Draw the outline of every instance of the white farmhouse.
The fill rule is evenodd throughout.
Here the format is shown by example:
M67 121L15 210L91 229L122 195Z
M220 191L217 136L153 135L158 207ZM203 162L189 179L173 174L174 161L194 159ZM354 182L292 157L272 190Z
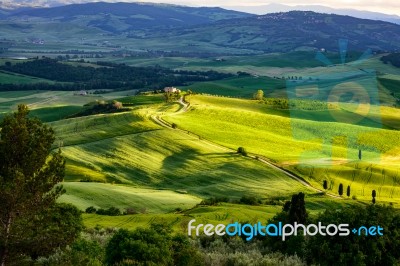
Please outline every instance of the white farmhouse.
M174 87L165 87L164 90L164 92L169 93L180 93L180 90Z

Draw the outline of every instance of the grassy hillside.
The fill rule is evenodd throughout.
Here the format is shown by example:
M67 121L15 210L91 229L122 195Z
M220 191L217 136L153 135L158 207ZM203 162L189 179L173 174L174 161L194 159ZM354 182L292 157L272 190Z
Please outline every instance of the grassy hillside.
M99 115L62 120L49 123L54 129L57 137L55 147L62 145L62 151L67 160L66 176L64 185L68 192L60 200L73 203L82 209L92 206L105 208L112 206L123 208L145 209L151 213L170 212L176 208L187 209L199 203L200 199L212 197L226 197L236 200L247 194L262 198L288 197L299 190L311 194L311 190L284 174L256 160L244 157L231 150L216 145L187 132L164 128L152 121L151 114L173 114L181 108L176 104L165 104L160 101L161 95L141 96L120 98L121 102L133 104L133 111L124 113Z
M398 152L398 144L400 140L400 133L396 130L376 129L348 124L328 122L316 122L309 120L292 119L286 115L281 115L274 110L270 111L266 106L255 101L201 96L191 96L191 102L192 108L187 113L164 117L167 121L176 123L181 128L192 131L203 137L234 149L241 145L251 152L262 155L275 161L279 164L298 173L311 182L317 187L322 188L322 181L326 179L334 181L331 188L332 192L336 194L339 183L352 186L354 195L366 199L370 197L370 191L380 188L380 196L388 200L400 198L400 189L397 185L397 178L396 165L399 161ZM360 146L363 151L363 160L358 164L358 150ZM345 114L340 110L332 110L338 114ZM387 113L382 113L384 120ZM347 140L340 136L348 136ZM333 157L333 163L329 159ZM398 111L392 108L394 112Z
M251 206L227 203L223 203L217 206L201 206L180 212L161 214L141 214L109 217L92 214L83 214L84 224L89 227L94 227L98 226L105 227L120 227L130 229L134 229L138 227L146 227L153 222L160 222L168 224L175 230L185 233L187 229L187 225L190 220L196 219L197 223L228 224L236 221L241 222L246 222L255 223L259 221L265 223L277 213L281 211L282 205L269 205ZM306 196L306 207L310 214L314 215L324 209L329 208L333 208L338 209L343 208L351 204L358 204L354 201L332 199L327 199L323 197L313 196Z
M52 81L35 77L28 76L5 71L0 71L0 83L9 84L19 84L38 83L52 83Z
M329 122L315 123L309 120L295 119L288 117L277 116L274 110L269 114L268 106L264 106L256 101L202 96L192 96L191 101L193 107L189 112L179 116L165 117L168 121L176 123L186 129L191 130L209 139L218 140L218 142L233 148L239 146L254 148L253 152L264 154L273 159L280 161L284 158L289 160L306 149L320 149L321 140L330 141L335 136L348 136L350 149L358 149L359 145L364 145L366 150L372 151L377 149L384 153L388 152L398 145L392 141L400 136L397 131L370 129L360 126ZM292 144L291 152L287 154L281 154L282 149ZM337 116L344 115L347 111L331 110ZM329 151L321 151L320 156L329 156ZM344 147L348 145L344 142L339 142L338 147ZM379 135L384 136L380 138L374 137ZM257 109L264 112L255 112ZM320 117L316 114L316 120ZM291 137L295 134L295 138Z
M46 108L60 106L81 106L87 103L92 102L96 100L101 100L105 99L101 96L92 95L82 96L78 95L74 95L74 92L58 91L5 91L0 93L0 111L10 111L16 108L17 105L22 103L27 104L31 109Z
M180 191L205 198L215 196L227 196L237 198L247 194L269 197L280 195L288 195L299 190L305 190L302 185L283 174L269 168L254 160L246 158L198 139L199 138L183 132L165 129L155 131L126 135L63 148L63 152L67 159L66 181L92 180L102 182L112 182L132 185L144 188L168 189L174 191Z
M131 208L138 213L165 213L173 211L178 208L184 209L188 209L201 202L201 199L191 195L179 193L167 190L156 190L139 188L127 186L107 184L97 183L71 182L65 182L63 185L67 192L58 200L61 202L66 202L71 203L83 210L90 206L94 206L96 208L102 208L117 207L122 211L127 208Z
M121 113L106 115L97 115L85 117L75 118L53 122L49 125L54 128L58 141L61 141L63 146L67 146L79 144L84 144L89 142L93 142L114 137L119 136L159 129L157 125L147 119L145 114L138 112L130 112L126 113Z
M223 204L220 206L204 206L196 208L192 210L188 210L182 213L154 214L142 214L122 216L111 217L95 215L96 214L84 214L83 218L86 226L91 227L99 226L104 227L120 227L130 229L134 229L138 227L146 227L150 224L156 222L161 222L170 225L175 231L186 232L188 222L193 219L200 223L212 223L216 224L223 223L227 224L233 221L257 221L265 222L281 210L281 206L249 206L233 204Z
M78 112L83 108L79 106L66 105L64 106L45 107L41 108L35 109L30 112L30 116L33 117L37 117L42 120L40 121L47 122L51 122L60 120L65 118Z
M182 88L186 90L190 89L194 92L199 93L203 93L215 95L220 95L238 97L252 98L253 94L259 89L263 89L267 93L269 93L276 90L280 90L284 89L286 85L284 81L267 77L257 77L248 76L244 77L239 77L210 82L195 83L195 84L188 86Z

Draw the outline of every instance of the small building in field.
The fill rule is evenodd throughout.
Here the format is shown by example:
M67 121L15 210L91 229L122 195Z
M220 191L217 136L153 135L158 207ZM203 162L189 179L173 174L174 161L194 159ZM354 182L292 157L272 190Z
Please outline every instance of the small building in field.
M164 92L169 93L180 93L180 90L174 87L165 87L164 90Z

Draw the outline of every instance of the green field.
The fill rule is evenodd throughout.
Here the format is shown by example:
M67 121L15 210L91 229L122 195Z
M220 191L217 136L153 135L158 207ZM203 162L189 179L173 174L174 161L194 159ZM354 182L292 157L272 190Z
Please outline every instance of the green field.
M53 83L52 81L35 77L28 76L20 74L13 73L2 71L0 71L0 83L9 84L19 84L38 83Z
M157 214L142 214L110 217L91 214L85 214L83 217L85 225L89 227L94 227L98 226L105 227L121 227L130 229L134 229L138 227L148 227L151 223L160 222L170 225L175 231L186 232L188 222L193 219L200 223L212 223L216 224L223 223L229 223L233 221L240 221L244 222L249 221L257 221L265 222L281 210L281 206L250 206L234 204L228 204L224 203L219 206L202 206L179 213Z
M55 129L58 142L61 141L63 146L68 146L93 142L118 136L121 136L158 129L159 127L147 119L145 114L137 112L138 113L121 113L109 115L98 115L79 118L75 118L53 122L49 124Z
M188 222L193 219L198 223L226 224L238 221L244 223L266 222L282 209L282 205L266 205L252 206L228 203L222 203L217 206L208 206L200 205L194 208L179 212L175 212L151 214L142 213L133 215L117 216L112 217L108 216L102 216L94 214L83 214L84 224L89 227L97 227L95 226L116 228L121 227L129 229L135 229L139 227L146 227L153 223L164 223L170 225L175 231L186 232ZM349 205L358 204L354 201L350 200L327 199L323 197L310 195L306 197L306 207L310 215L314 216L322 210L329 208L333 208L337 209L344 208Z
M200 205L192 209L186 210L182 212L177 212L150 214L140 214L109 217L111 216L102 216L94 214L84 214L83 218L86 226L91 227L95 226L116 228L121 227L129 229L135 229L139 227L146 227L155 222L169 224L175 231L186 232L188 222L193 219L198 223L226 224L238 221L244 223L246 222L255 223L259 221L265 223L277 213L280 212L282 207L279 205L266 205L252 206L227 203L223 203L217 206L208 206ZM351 204L358 204L350 200L337 200L333 199L327 200L322 197L314 196L308 196L306 199L306 207L310 215L315 215L325 208L343 208Z
M376 56L361 65L378 70L376 87L371 86L369 77L362 68L351 63L327 67L307 59L312 53L294 53L285 58L278 54L250 56L228 56L222 60L193 58L105 58L104 60L139 66L149 66L156 62L175 69L211 70L234 73L244 71L251 74L215 81L193 83L179 88L203 94L186 96L191 106L186 113L179 103L165 103L162 94L135 95L137 90L111 91L97 95L78 96L71 92L32 91L0 92L0 117L22 103L27 103L32 110L30 115L38 117L51 126L56 132L55 148L61 147L67 162L64 184L67 192L59 201L73 203L84 211L87 207L133 209L137 214L114 217L91 214L83 215L86 226L135 228L139 226L146 226L155 221L164 221L172 225L175 230L185 230L188 220L194 218L200 222L265 221L275 215L290 196L301 191L306 193L307 210L314 215L327 208L342 208L348 205L369 202L373 188L377 193L377 201L399 207L400 199L399 147L400 137L400 109L393 108L399 96L399 73L392 66L382 64ZM366 92L371 96L378 88L381 107L361 105L357 110L353 103L323 106L317 101L290 100L291 109L282 108L273 101L282 102L284 98L315 93L315 83L319 86L318 98L326 98L330 89L345 81L347 87L339 88L340 93L346 94L346 90L357 92L357 83L370 90ZM116 99L130 108L128 112L68 118L84 109L83 105L97 101ZM318 190L323 190L322 184L325 179L329 182L328 195L318 193L282 172L256 159L236 154L237 147L244 147L253 156L257 156L299 176ZM264 202L258 206L225 203L215 206L196 206L204 199L212 197L227 197L231 201L237 201L243 196L254 196ZM0 72L0 82L24 83L35 82L41 79ZM339 184L351 187L351 197L336 198ZM258 89L262 89L269 101L249 100ZM161 125L156 117L179 126L174 130ZM357 160L360 147L363 152L363 160ZM298 76L296 81L285 80L292 76ZM292 91L286 89L287 84L293 85ZM368 110L367 118L359 121Z
M398 159L372 164L367 160L360 163L342 156L348 152L356 157L356 149L347 150L345 144L338 142L332 151L328 150L329 145L321 145L318 141L306 139L315 136L328 139L339 131L350 136L362 132L362 127L330 122L321 122L326 115L317 116L318 124L309 116L307 120L300 121L305 139L295 140L291 134L290 112L286 110L277 110L256 101L206 96L190 96L192 109L186 113L175 113L179 108L161 103L159 96L144 96L121 98L122 102L133 103L137 106L135 112L70 119L52 123L59 136L63 136L65 146L63 152L67 159L66 194L61 200L73 203L83 209L89 206L103 207L116 206L122 208L143 209L144 214L118 217L109 217L94 215L85 215L85 222L89 227L103 226L135 228L140 225L144 226L156 220L164 220L180 230L186 223L188 214L203 221L228 221L234 218L240 220L245 210L250 212L249 206L233 205L214 207L198 207L183 214L173 213L174 208L189 209L197 204L201 199L218 196L226 196L233 200L245 195L254 195L262 199L287 198L298 190L308 193L307 208L313 215L326 208L336 208L357 202L352 200L331 199L324 196L314 197L310 190L291 178L254 160L237 155L234 151L238 146L244 146L251 152L265 156L280 165L300 175L318 189L322 189L322 180L330 181L330 193L336 194L338 184L351 185L352 193L358 200L368 200L370 190L377 189L379 201L391 202L397 206L400 190L396 186L397 179L395 166ZM262 205L250 208L253 213L244 213L252 219L268 219L282 207ZM176 122L183 131L161 128L149 119L152 113L157 113L170 122ZM392 156L397 144L387 144L387 138L379 139L374 134L366 140L374 139L376 145ZM298 164L299 155L311 148L322 150L303 159L309 160L304 164ZM397 131L381 129L370 133L389 137L399 137ZM320 127L320 122L337 128L332 133L323 130L327 127ZM364 154L372 160L375 153L371 151ZM174 200L165 205L164 197L169 197ZM334 155L333 166L328 163L333 151ZM392 109L385 107L383 114L390 114ZM218 147L207 139L222 145ZM81 182L75 181L95 181L101 183ZM290 145L290 151L282 153ZM270 210L263 214L263 208ZM382 181L382 171L386 173ZM153 198L149 202L147 196Z
M397 130L377 129L341 123L325 122L316 122L309 120L290 119L290 117L277 115L275 111L269 112L268 108L254 101L204 96L191 96L190 100L192 108L186 113L178 115L171 115L163 118L170 123L174 122L181 128L191 131L207 139L233 149L241 146L253 153L262 155L299 174L312 183L315 187L322 188L322 181L326 179L333 182L331 189L332 193L337 193L338 184L351 185L354 196L363 199L369 199L371 189L379 189L381 200L396 202L400 195L400 189L397 185L397 167L399 160L398 153L400 134ZM364 150L363 160L358 162L358 150L359 146ZM310 173L310 168L314 169L315 173ZM348 136L347 140L341 136Z
M82 107L84 104L98 100L102 100L107 99L99 95L88 95L84 96L78 95L74 95L74 91L16 91L5 91L0 93L0 111L6 112L8 111L15 110L18 104L26 104L32 109L65 106L78 106Z
M212 82L208 82L196 83L190 86L182 87L182 89L187 90L189 89L196 93L204 93L214 95L220 95L236 97L252 98L253 94L259 89L264 90L265 94L268 95L277 90L283 90L286 86L285 82L279 79L275 79L267 77L239 77L237 78L233 78L217 81Z
M204 198L216 196L228 196L234 198L239 198L244 195L253 194L262 197L287 196L298 190L308 191L302 185L281 173L269 168L254 160L237 155L235 152L217 147L210 143L200 140L195 136L183 132L166 129L158 130L126 135L99 140L63 148L63 152L67 159L67 181L91 180L101 182L111 182L146 188L161 189L168 189L172 191L183 191L189 194Z
M60 120L65 118L78 112L83 108L79 106L74 106L68 105L66 106L45 107L43 108L35 109L30 112L30 116L39 118L44 122L51 122Z
M66 202L71 203L84 210L88 207L93 206L96 208L103 208L116 207L124 210L127 208L131 208L138 213L167 213L173 211L178 208L184 209L188 209L201 202L201 199L190 195L166 190L158 190L139 188L119 185L96 183L74 182L65 182L63 185L67 192L58 200L61 202Z
M288 198L299 190L311 195L312 190L280 172L256 160L239 155L235 152L202 139L190 133L161 127L151 120L151 114L175 114L181 108L176 104L164 104L160 95L141 96L121 98L122 102L133 104L133 110L130 112L64 119L48 123L54 128L57 137L55 147L62 146L63 153L67 160L66 175L64 185L67 191L60 200L74 204L83 210L91 205L100 208L117 207L121 209L132 208L143 214L134 215L134 218L91 215L85 216L85 223L89 226L123 226L128 228L149 222L159 217L175 221L179 215L171 213L177 208L185 210L193 207L203 199L211 197L227 197L232 200L237 200L244 196L252 195L261 199ZM214 207L211 213L204 216L202 211L197 214L199 218L205 220L225 215L220 208ZM240 217L248 207L238 205L229 209L230 216ZM269 207L264 205L256 208L271 208L268 215L257 209L257 217L272 217L281 207ZM32 112L54 115L61 112L48 113L49 109L40 108Z
M168 212L176 208L189 209L201 199L218 196L227 196L233 200L245 195L255 195L260 198L288 197L298 191L312 193L309 189L282 173L254 160L235 154L237 147L242 146L252 153L260 155L301 176L315 187L322 190L322 180L330 181L330 193L336 194L338 184L351 185L352 192L358 199L367 200L371 189L377 189L379 200L397 204L400 193L396 166L398 162L396 139L400 139L398 131L383 129L365 130L365 126L357 126L331 122L331 113L342 114L348 112L341 110L300 110L302 119L291 119L291 111L282 109L276 109L267 104L251 100L196 95L187 97L192 106L187 113L176 112L180 107L176 104L164 104L161 95L141 95L119 98L120 102L132 104L131 112L64 119L60 119L82 107L68 105L34 109L31 114L46 120L54 128L57 136L55 147L61 145L67 160L66 183L67 193L61 201L71 202L83 209L91 205L102 207L116 206L122 209L129 207L146 209L152 213ZM378 113L370 115L371 122L380 115L386 128L399 128L398 110L383 106ZM38 97L63 97L67 92L31 94L27 91L16 94L0 94L4 100ZM184 131L163 128L152 121L151 114L161 115L169 122L174 122ZM366 147L364 153L365 159L361 162L356 161L358 144L363 142L375 147ZM340 134L355 137L349 143L338 137L332 146L329 140ZM333 200L323 197L315 207L318 212ZM167 211L163 206L163 197L175 198ZM148 202L143 194L160 199ZM379 154L376 149L382 153L381 161L376 161ZM81 182L76 181L93 181L101 183ZM292 130L295 125L297 132ZM328 160L333 155L333 161Z

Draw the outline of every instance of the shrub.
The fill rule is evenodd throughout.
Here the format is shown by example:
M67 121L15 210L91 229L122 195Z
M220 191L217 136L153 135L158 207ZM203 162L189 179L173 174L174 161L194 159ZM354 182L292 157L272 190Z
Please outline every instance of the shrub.
M96 211L97 211L95 207L91 206L87 208L86 208L85 212L88 213L96 213Z
M173 129L177 129L178 127L179 126L175 123L172 123L171 126Z
M121 210L115 207L111 207L107 209L98 209L96 212L96 214L103 215L114 216L118 216L122 215L121 211L119 211Z
M174 236L171 235L171 229L164 225L154 224L148 229L139 228L134 231L129 231L121 228L110 240L106 248L106 261L107 265L114 265L120 263L120 265L140 265L201 265L201 258L199 253L196 248L192 246L187 236L180 235Z
M205 265L221 265L225 266L230 265L249 265L258 266L271 265L294 266L307 265L297 256L288 256L279 252L271 253L267 253L268 248L263 247L262 242L257 240L253 240L249 242L244 241L240 238L230 238L223 240L223 238L217 238L211 241L201 242L203 240L201 236L199 240L201 243L200 247L203 259ZM207 236L207 240L211 239Z
M248 155L246 150L244 149L246 148L240 147L239 147L237 151L237 153L244 155L242 156L247 156Z
M256 197L252 196L242 196L240 200L241 205L242 204L251 205L257 205L261 202Z
M124 213L124 215L127 215L138 214L138 212L135 208L129 207L128 209L127 207Z
M201 201L200 205L208 205L212 206L213 205L217 205L218 203L225 202L229 202L229 199L226 197L211 197L213 198L206 199Z
M100 266L104 266L105 247L109 240L115 233L115 229L110 228L104 229L97 229L91 228L84 231L79 239L78 239L68 247L64 249L59 249L49 257L40 257L35 261L24 265L47 266L59 266L57 265L70 266L81 265Z

